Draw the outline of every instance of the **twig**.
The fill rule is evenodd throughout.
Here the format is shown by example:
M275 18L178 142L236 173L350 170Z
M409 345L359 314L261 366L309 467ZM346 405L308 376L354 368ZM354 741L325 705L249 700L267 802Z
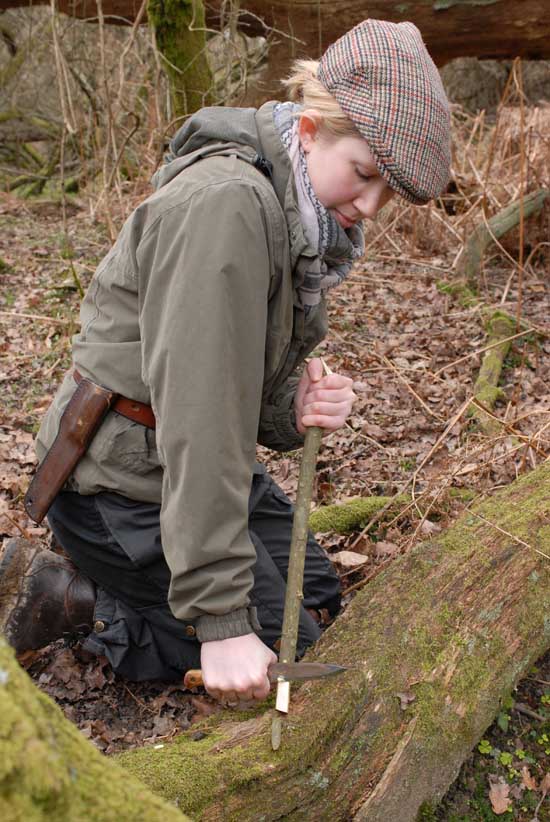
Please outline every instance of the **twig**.
M364 255L374 245L381 239L388 234L388 233L394 225L397 222L410 210L411 206L409 205L401 209L388 225L371 241L367 244L364 250ZM393 241L390 240L399 253L400 250Z
M157 712L151 708L144 702L136 696L126 684L122 682L123 687L135 702L143 709L156 716Z
M289 559L279 662L286 663L295 661L300 611L303 598L303 579L308 530L308 521L317 457L323 433L321 428L314 426L307 429L303 451L293 521L293 525ZM281 743L282 714L288 713L289 683L281 680L277 685L276 709L272 720L272 749L277 750Z
M466 411L470 404L472 398L467 398L449 422L445 429L427 455L422 461L415 471L412 478L412 494L414 503L419 513L422 514L416 505L416 500L417 498L415 493L417 478L420 471L429 460L447 436L454 426Z
M76 133L75 119L67 83L67 75L63 65L64 62L58 39L57 24L57 17L56 0L51 0L50 4L52 36L60 102L65 130L72 135Z
M407 266L411 266L432 269L436 271L448 273L452 270L452 267L446 267L438 266L424 260L418 260L416 261L408 259L405 261ZM404 262L403 257L391 256L392 255L377 254L377 260L381 260L391 262ZM364 279L370 279L369 275L366 275Z
M32 538L31 534L22 526L15 520L6 512L3 512L2 516L3 516L15 527L19 530L25 539L31 540Z
M6 311L0 310L0 316L12 317L28 319L32 319L34 320L52 322L57 324L68 325L71 321L59 318L54 318L42 315L29 313L20 312Z
M521 320L521 314L523 297L524 253L524 223L525 219L524 206L525 183L524 176L525 150L525 136L524 131L525 127L524 102L522 76L522 67L521 58L517 57L514 61L513 68L514 81L517 89L520 95L520 196L519 209L520 213L519 220L519 250L518 273L518 290L516 312L516 327L519 331Z
M481 515L468 508L465 509L471 514L497 530L510 538L519 544L550 560L550 555L548 555L512 534Z
M432 410L414 390L408 381L403 376L401 373L385 355L382 355L381 359L396 375L401 382L405 385L407 389L417 400L427 412L431 416L438 420L440 422L442 422L442 418Z
M445 371L469 359L480 355L491 349L520 337L525 336L534 332L533 327L524 331L515 334L511 336L490 344L482 348L461 357L435 371L432 376L435 378Z
M527 705L523 703L514 702L513 706L513 710L528 717L536 720L542 723L546 723L547 718L538 713L533 710Z
M494 414L492 410L478 399L473 396L471 403L497 422L510 434L520 439L544 459L548 459L548 455L534 444L533 439L521 433L511 425ZM542 430L543 430L549 426L544 426Z

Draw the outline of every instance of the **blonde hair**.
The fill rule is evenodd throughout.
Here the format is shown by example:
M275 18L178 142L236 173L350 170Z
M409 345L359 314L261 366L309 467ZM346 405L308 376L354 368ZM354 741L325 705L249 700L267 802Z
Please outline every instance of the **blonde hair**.
M342 110L336 100L327 90L317 77L319 61L303 59L293 62L291 75L281 82L287 89L289 99L303 105L305 109L313 109L322 116L321 130L338 137L347 136L361 136L354 124Z

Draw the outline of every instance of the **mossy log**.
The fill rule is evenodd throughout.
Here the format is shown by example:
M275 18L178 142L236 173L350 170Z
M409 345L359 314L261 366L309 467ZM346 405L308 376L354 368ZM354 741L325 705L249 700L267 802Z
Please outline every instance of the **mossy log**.
M483 223L478 226L460 254L455 267L455 272L457 277L475 287L486 248L497 239L503 236L520 222L522 207L521 201L516 201L499 212L489 220L487 226ZM549 190L541 189L526 196L523 200L523 215L525 219L539 213L550 194Z
M185 116L210 103L212 77L206 57L206 33L203 0L148 0L147 12L149 21L154 27L156 43L162 58L163 66L169 80L173 118Z
M509 351L511 344L511 338L514 334L516 329L516 323L514 319L504 312L496 311L488 319L486 325L488 336L487 344L488 348L483 357L482 364L474 388L474 398L491 411L498 400L503 400L506 396L504 392L498 385L504 361ZM474 417L485 432L491 435L497 433L501 427L499 422L478 406L471 406L470 416Z
M470 56L491 59L522 57L530 59L550 59L550 19L546 0L411 0L302 0L298 2L291 0L247 0L242 6L240 21L243 31L249 35L265 35L267 26L292 35L295 39L278 36L270 55L270 67L267 80L273 90L280 78L286 75L292 58L305 55L314 57L347 30L367 17L395 21L411 20L420 28L426 43L436 62L441 65L456 57ZM142 4L140 0L103 0L102 7L107 23L133 23ZM57 0L57 10L82 19L97 20L97 0ZM215 28L219 22L221 8L226 0L209 0L207 7L207 24ZM48 0L0 0L0 10L20 6L48 4Z
M270 750L270 709L235 715L225 713L183 735L161 749L141 749L118 756L119 763L164 798L200 820L342 820L352 818L372 822L414 822L423 803L435 803L444 794L465 759L496 714L501 700L550 644L550 466L548 462L463 515L452 528L395 561L356 596L345 613L326 632L307 658L348 665L351 670L336 679L309 682L294 690L279 752ZM401 708L401 694L408 694L406 711Z
M112 822L183 822L187 818L173 806L156 796L134 777L112 760L107 760L65 717L51 699L37 689L24 671L20 668L7 644L0 637L0 819L4 822Z
M400 495L395 497L379 496L361 497L337 504L322 506L312 511L309 517L309 526L311 530L317 533L332 531L343 534L365 527L370 521L375 516L387 506L387 519L391 519L403 508L407 505L410 499L405 495Z

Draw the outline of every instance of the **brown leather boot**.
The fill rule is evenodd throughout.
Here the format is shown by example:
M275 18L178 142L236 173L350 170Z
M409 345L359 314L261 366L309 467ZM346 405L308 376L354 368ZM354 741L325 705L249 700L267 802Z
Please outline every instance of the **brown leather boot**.
M0 555L0 630L17 653L27 650L40 648L62 637L68 638L86 635L92 630L94 609L96 596L94 584L77 570L71 561L45 548L40 543L21 538L13 538L6 542Z

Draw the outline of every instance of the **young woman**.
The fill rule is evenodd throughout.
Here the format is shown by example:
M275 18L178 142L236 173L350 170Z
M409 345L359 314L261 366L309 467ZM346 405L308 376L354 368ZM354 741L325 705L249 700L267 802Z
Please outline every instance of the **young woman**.
M76 566L50 552L27 549L26 569L5 621L6 635L19 651L73 632L89 633L83 647L108 657L115 670L131 678L180 678L188 667L202 667L207 691L225 701L266 697L270 687L267 675L281 630L292 516L289 500L255 461L256 443L282 451L300 447L307 426L317 425L330 432L343 425L355 399L350 378L336 374L324 376L318 358L302 364L327 331L325 294L343 281L364 248L361 221L372 220L393 195L421 204L438 195L447 183L450 163L448 106L438 73L413 24L366 20L331 46L319 62L299 61L287 85L296 103L269 103L255 109L208 108L194 114L173 138L169 160L155 175L155 192L128 218L114 247L99 266L81 308L81 331L73 340L74 363L45 418L37 441L41 466L27 499L29 512L39 519L58 489L49 511L50 527ZM298 651L300 655L319 637L320 613L336 614L339 606L339 582L319 546L309 538ZM3 554L0 587L21 558L12 544Z

